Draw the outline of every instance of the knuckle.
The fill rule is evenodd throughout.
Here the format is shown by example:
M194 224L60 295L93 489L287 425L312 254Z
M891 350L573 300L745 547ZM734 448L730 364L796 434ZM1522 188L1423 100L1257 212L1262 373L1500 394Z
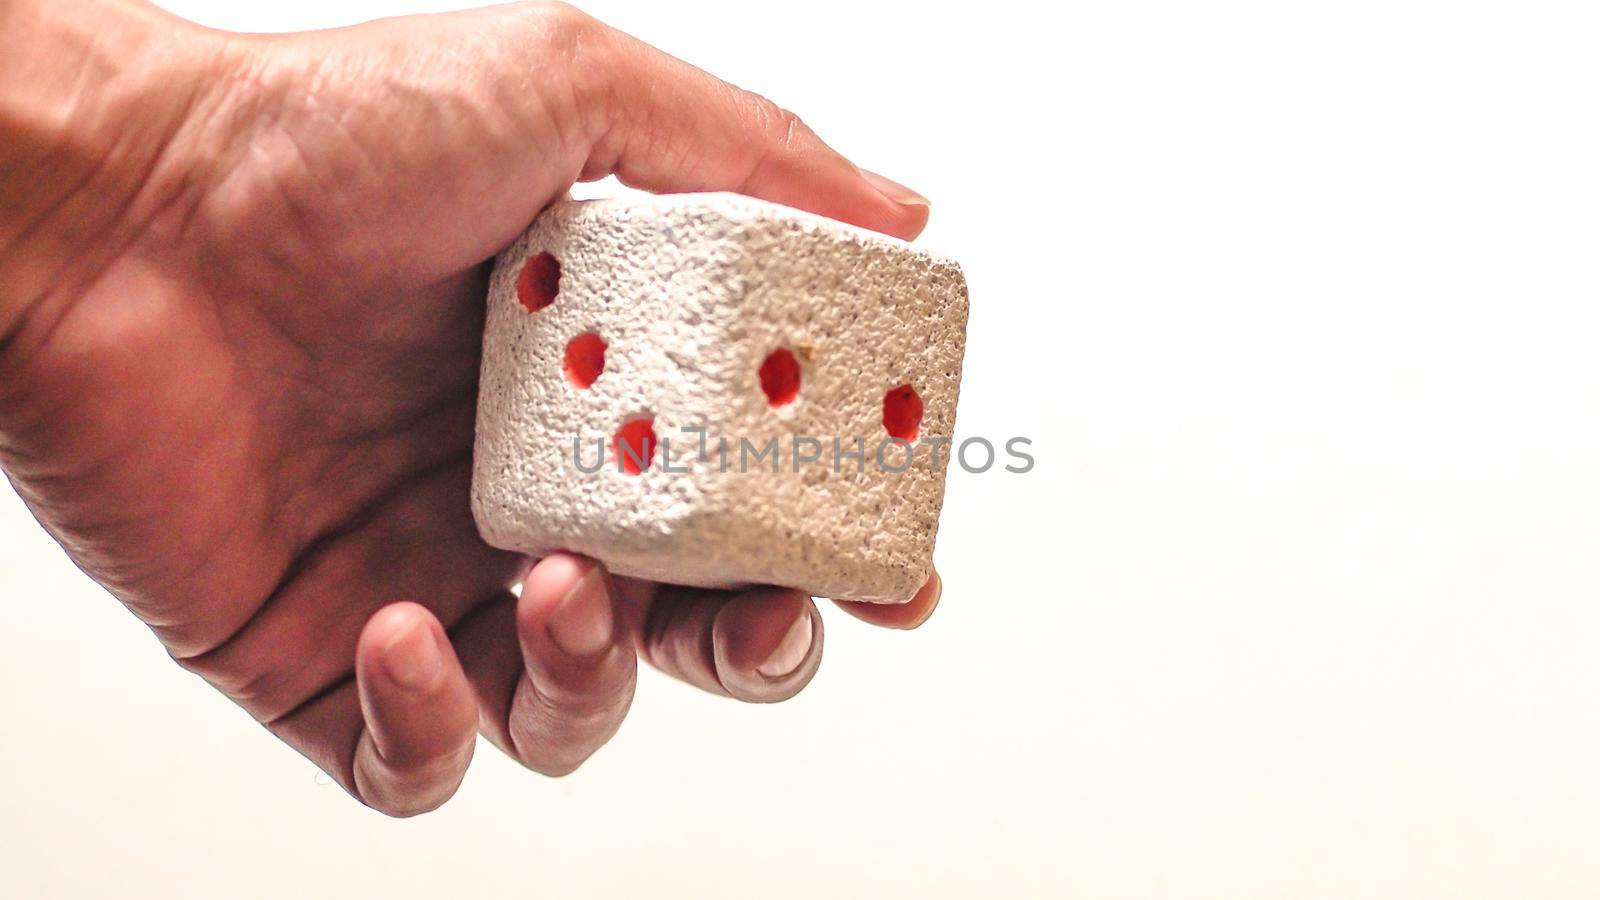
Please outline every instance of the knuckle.
M431 812L443 805L444 799L428 802L415 802L408 799L406 800L384 802L368 805L380 813L393 818L409 818Z
M545 776L555 778L565 777L576 771L599 747L586 744L575 744L556 735L538 733L545 730L514 727L512 728L513 744L512 757L526 769Z
M773 144L782 147L791 147L809 133L809 129L798 115L792 111L761 95L747 92L751 108L751 115L761 133Z
M540 62L532 79L539 102L535 105L561 145L572 151L581 146L580 141L596 132L606 120L606 107L617 67L613 58L614 33L600 22L580 10L559 0L541 0L525 4L518 10L521 20L514 52L522 53L529 39L538 47Z
M532 19L547 41L558 47L573 47L581 44L584 39L595 31L599 23L594 19L575 7L559 0L539 0L525 5L526 14Z
M408 766L394 766L383 760L370 743L370 737L365 737L353 768L354 794L362 803L388 816L399 818L408 818L436 810L453 797L464 778L471 755L471 741L461 750Z
M519 691L509 724L512 755L526 768L550 777L562 777L575 771L614 736L619 729L633 698L634 682L630 677L614 693L587 693L580 699L575 695L554 696L545 688L537 687L530 681Z
M537 764L531 764L529 768L543 775L553 778L562 778L574 773L594 754L592 749L561 760L551 760L541 761Z
M620 659L613 659L580 677L567 679L540 678L537 683L530 679L526 693L530 702L545 720L585 725L608 719L625 710L631 704L635 683L635 671L632 665L624 665ZM610 655L614 658L622 656L625 648L613 648Z

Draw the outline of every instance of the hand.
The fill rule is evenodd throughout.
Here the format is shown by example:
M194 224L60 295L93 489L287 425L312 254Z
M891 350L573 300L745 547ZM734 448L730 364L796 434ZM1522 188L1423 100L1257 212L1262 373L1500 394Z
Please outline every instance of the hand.
M151 626L175 659L216 686L369 805L398 816L430 810L449 798L465 774L478 730L529 767L552 775L572 771L617 730L632 697L637 656L706 690L748 701L784 700L806 685L821 658L821 621L810 599L790 590L698 591L611 577L591 560L556 554L533 565L481 542L468 513L468 484L487 261L575 181L608 176L651 191L736 190L911 239L925 224L928 202L902 187L850 165L791 114L560 5L526 4L275 38L208 32L136 3L0 0L0 462L31 510L78 564ZM901 607L841 604L860 618L889 627L915 627L933 610L939 579Z

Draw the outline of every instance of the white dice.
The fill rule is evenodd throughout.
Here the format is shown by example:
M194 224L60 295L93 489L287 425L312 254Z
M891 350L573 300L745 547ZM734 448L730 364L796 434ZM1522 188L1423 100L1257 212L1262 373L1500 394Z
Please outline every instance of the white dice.
M957 264L894 239L791 209L727 193L555 203L498 259L489 287L471 502L480 533L493 546L535 555L566 549L602 560L613 572L677 584L714 587L766 584L793 587L817 596L878 602L907 601L930 575L960 381L967 313L966 283Z

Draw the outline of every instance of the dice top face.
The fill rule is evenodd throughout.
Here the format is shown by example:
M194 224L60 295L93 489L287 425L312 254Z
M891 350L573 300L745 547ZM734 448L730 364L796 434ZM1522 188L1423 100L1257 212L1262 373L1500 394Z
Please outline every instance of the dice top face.
M490 282L471 501L480 532L491 545L537 556L560 548L595 557L620 574L695 586L782 585L822 596L880 602L907 601L930 574L960 380L967 311L966 286L958 265L902 242L790 209L726 193L555 203L498 260Z

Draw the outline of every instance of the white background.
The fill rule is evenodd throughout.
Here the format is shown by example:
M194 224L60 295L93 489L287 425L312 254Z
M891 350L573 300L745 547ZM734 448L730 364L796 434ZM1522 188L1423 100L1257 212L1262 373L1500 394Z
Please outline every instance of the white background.
M590 2L598 17L794 109L839 148L934 199L927 242L964 262L973 301L961 434L1033 437L1038 469L1026 476L953 472L938 553L947 587L940 614L918 634L882 633L829 613L827 661L803 697L773 708L741 708L647 673L621 736L575 776L557 782L523 772L485 745L458 798L434 816L393 822L361 808L222 697L172 664L146 629L75 570L8 492L0 502L0 895L271 896L1346 898L1590 897L1600 894L1600 184L1599 33L1588 4L1444 2L966 4ZM170 9L217 26L270 30L329 25L449 4L386 0L250 3L168 0Z

